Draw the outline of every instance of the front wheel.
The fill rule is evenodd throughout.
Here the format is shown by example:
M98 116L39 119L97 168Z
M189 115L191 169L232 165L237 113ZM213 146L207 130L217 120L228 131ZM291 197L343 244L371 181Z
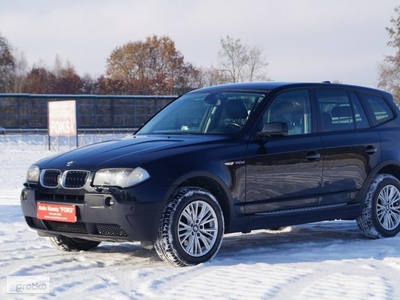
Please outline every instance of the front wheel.
M59 235L55 235L57 236L51 237L49 238L51 243L55 248L59 250L68 252L75 251L87 251L97 247L100 243L101 242L87 240L76 238L70 238L65 236Z
M391 175L387 174L379 174L372 183L368 191L361 216L357 218L357 224L366 236L371 238L394 237L400 230L400 183L398 179Z
M216 254L221 246L224 230L224 220L222 211L220 205L212 194L206 190L196 187L185 187L176 191L170 199L164 211L160 224L158 236L154 246L161 259L176 266L187 266L202 263L211 260Z

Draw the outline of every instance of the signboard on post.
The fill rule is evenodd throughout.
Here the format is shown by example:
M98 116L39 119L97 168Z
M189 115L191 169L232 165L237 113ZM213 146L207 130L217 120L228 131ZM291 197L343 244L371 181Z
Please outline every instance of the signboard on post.
M49 136L59 137L60 136L77 136L76 113L76 100L69 100L67 101L52 101L48 103L48 126Z

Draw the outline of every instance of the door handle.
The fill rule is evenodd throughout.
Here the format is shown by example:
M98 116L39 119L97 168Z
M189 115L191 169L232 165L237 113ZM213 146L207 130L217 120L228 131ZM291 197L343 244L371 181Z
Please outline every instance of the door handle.
M312 151L308 153L305 157L306 159L312 161L310 160L315 160L319 158L320 158L320 153L314 152L316 151Z
M366 147L365 151L368 155L372 155L377 152L378 149L376 147L372 146L367 146L369 147Z

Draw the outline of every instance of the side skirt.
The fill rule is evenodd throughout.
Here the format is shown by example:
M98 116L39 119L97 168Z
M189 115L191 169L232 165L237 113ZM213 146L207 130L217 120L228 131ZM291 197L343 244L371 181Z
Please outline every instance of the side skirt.
M249 221L245 232L250 232L251 230L272 228L309 223L323 221L340 219L345 220L352 220L356 218L361 214L362 208L361 203L351 204L342 203L344 204L338 204L312 207L308 208L295 209L261 213L259 213L249 216Z

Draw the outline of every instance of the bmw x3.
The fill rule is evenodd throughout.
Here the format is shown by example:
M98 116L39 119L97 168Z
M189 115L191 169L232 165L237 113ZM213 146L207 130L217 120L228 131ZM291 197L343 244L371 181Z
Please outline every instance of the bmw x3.
M330 83L289 83L268 82L231 84L204 88L189 92L175 100L154 116L132 136L87 146L38 161L29 167L21 196L21 206L27 224L41 236L48 237L54 246L63 251L91 250L104 241L120 242L140 241L145 248L154 248L161 259L176 266L187 266L209 261L217 254L225 233L240 232L247 233L257 229L266 229L327 220L355 220L361 231L369 238L394 237L400 230L400 122L398 109L389 93L372 88Z

